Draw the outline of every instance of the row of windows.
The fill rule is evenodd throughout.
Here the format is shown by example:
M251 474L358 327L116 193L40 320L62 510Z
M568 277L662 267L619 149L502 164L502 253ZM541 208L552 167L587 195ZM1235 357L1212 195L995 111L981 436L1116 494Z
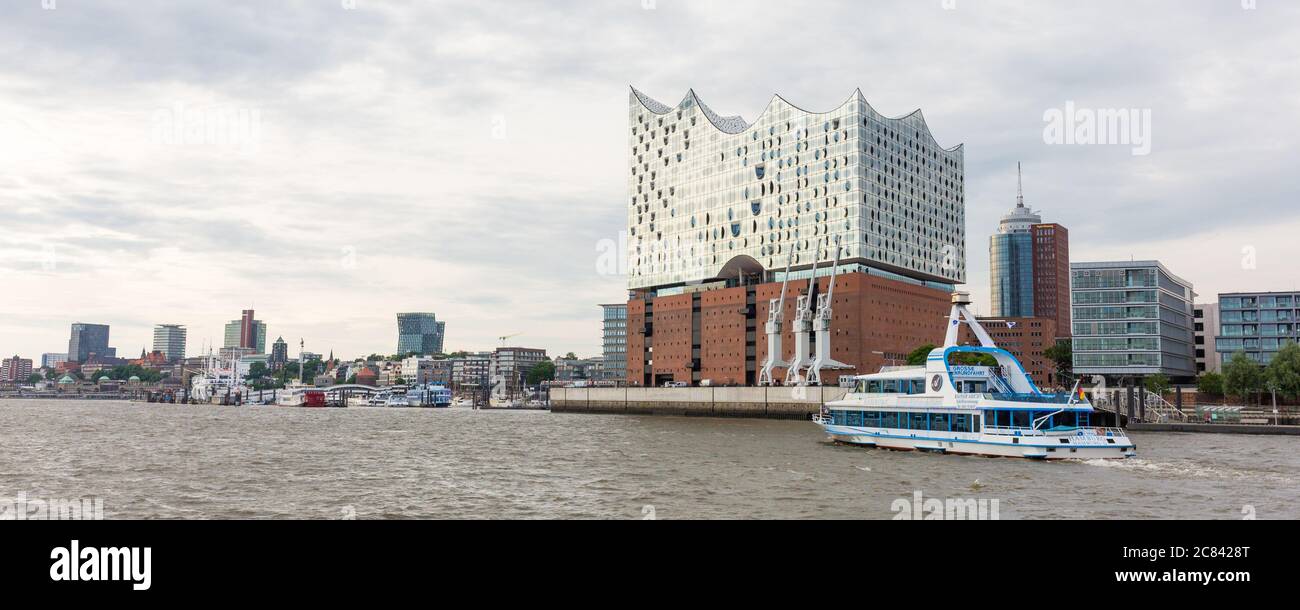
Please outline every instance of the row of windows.
M957 432L973 433L981 431L981 414L872 411L854 411L832 410L832 424L843 426L905 430ZM1086 412L1065 412L1022 410L988 410L983 412L984 425L989 427L1012 428L1033 428L1036 420L1047 418L1038 424L1038 429L1050 429L1057 426L1088 427L1091 421L1091 414Z

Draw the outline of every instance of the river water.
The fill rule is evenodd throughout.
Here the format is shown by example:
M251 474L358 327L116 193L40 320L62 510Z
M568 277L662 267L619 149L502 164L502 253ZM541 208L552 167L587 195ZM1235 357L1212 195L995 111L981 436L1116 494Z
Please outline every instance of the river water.
M566 414L542 412L366 408L332 409L155 405L118 402L0 400L0 498L102 499L107 518L661 518L893 518L899 501L921 498L995 500L999 518L1174 519L1300 518L1300 437L1135 432L1140 457L1123 461L1043 462L891 452L828 444L812 422Z

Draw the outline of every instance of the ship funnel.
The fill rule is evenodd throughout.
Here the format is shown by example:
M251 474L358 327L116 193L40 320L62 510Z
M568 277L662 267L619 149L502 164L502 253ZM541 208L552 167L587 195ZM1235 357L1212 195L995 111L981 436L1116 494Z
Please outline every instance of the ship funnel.
M968 292L953 292L951 298L952 304L964 306L972 304L972 301Z

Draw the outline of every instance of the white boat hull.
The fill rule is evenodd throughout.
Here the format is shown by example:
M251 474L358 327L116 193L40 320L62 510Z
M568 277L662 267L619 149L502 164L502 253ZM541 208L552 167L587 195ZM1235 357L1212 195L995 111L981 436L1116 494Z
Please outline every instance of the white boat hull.
M1103 436L1050 436L1039 438L1015 437L974 433L957 435L948 438L913 435L911 431L870 429L820 424L834 442L870 447L907 451L921 451L949 454L1055 460L1120 459L1136 456L1136 447L1126 438L1107 439ZM1063 437L1070 442L1059 442Z

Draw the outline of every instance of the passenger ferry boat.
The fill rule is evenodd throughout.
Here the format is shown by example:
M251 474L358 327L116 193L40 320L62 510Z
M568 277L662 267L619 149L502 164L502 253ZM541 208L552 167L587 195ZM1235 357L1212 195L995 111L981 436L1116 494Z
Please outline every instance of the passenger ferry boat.
M1051 459L1127 458L1136 455L1136 446L1120 428L1094 426L1094 410L1083 393L1045 394L1035 384L1012 353L998 347L966 307L970 302L968 293L955 292L944 346L930 352L925 366L901 367L855 378L856 383L843 400L828 403L822 413L813 418L835 442L891 449L988 456ZM998 366L953 365L952 358L960 353L992 356ZM981 347L957 345L961 323L967 324L981 342Z
M413 386L405 395L408 406L417 407L448 408L452 402L452 392L444 386L435 384Z

